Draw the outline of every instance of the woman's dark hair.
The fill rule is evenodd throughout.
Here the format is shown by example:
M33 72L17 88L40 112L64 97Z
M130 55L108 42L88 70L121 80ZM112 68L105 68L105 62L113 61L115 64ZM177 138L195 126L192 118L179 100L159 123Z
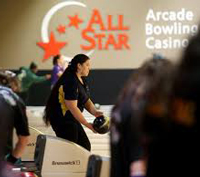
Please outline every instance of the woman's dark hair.
M174 72L174 65L167 59L158 59L152 58L144 63L138 70L134 72L132 76L129 79L120 94L117 102L113 108L111 117L115 118L115 116L119 116L121 115L124 108L128 104L130 108L129 111L130 111L130 115L134 115L138 119L144 115L144 110L147 105L148 104L150 99L157 101L164 99L163 103L168 101L169 100L165 99L170 93L172 85ZM136 109L134 108L139 107Z
M66 69L70 71L68 72L75 73L76 73L78 68L77 65L80 64L82 65L84 63L88 60L89 60L89 57L87 55L83 54L78 54L75 56L74 57L69 64L68 68Z
M36 63L35 62L31 62L30 66L29 67L31 70L36 69L38 67Z
M188 45L185 49L183 53L182 57L179 64L177 73L174 84L174 94L177 96L184 98L190 99L194 99L195 100L200 98L199 94L200 84L199 85L200 81L200 30L198 33L189 40L189 44Z
M143 64L138 70L134 72L127 82L120 95L117 102L113 108L111 117L115 121L115 117L123 115L124 109L125 108L129 111L129 115L131 116L131 122L138 120L142 124L144 114L146 114L146 109L148 105L151 101L159 102L162 101L164 105L168 101L166 98L170 92L172 84L172 79L174 68L173 64L167 59L161 59L153 58L143 63ZM130 126L135 126L133 122ZM138 128L143 128L142 126ZM128 109L126 107L130 107Z
M55 65L59 62L57 60L62 56L58 54L59 55L55 55L53 58L53 65Z
M58 96L57 98L58 91L60 87L64 82L64 81L68 74L73 73L71 74L76 74L78 67L77 65L80 64L82 65L84 63L88 60L89 60L89 57L87 55L83 54L77 54L71 61L68 66L65 70L64 72L56 83L52 90L47 102L46 107L44 113L43 119L46 125L48 126L50 123L51 116L52 117L56 115L56 110L54 109L55 105L55 101L56 103Z
M12 88L12 86L16 86L15 87L16 90L14 90L12 91L19 92L21 91L21 84L19 80L16 76L10 76L10 75L5 73L5 72L0 71L0 85L2 85L6 87Z
M164 80L169 79L170 81L173 68L174 68L172 63L167 59L162 59L152 58L143 63L143 65L138 69L136 70L128 80L126 84L120 94L116 105L115 108L120 107L121 104L123 104L125 97L130 97L136 94L136 89L140 86L145 87L144 92L146 92L150 90L157 90L161 89L162 86L162 91L166 90L166 93L169 88L170 84L166 85L167 82ZM157 87L157 89L153 88ZM163 82L165 83L160 83Z
M6 74L0 71L0 85L7 86L9 85L9 80Z

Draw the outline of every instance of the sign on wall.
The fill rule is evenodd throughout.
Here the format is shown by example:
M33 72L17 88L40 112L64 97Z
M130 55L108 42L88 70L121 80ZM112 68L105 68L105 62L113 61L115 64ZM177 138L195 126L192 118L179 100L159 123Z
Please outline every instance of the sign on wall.
M146 16L145 32L146 34L146 47L149 49L174 49L179 48L186 47L188 43L188 38L183 38L182 40L179 36L192 34L193 35L197 32L198 28L199 27L195 24L190 24L190 22L194 20L194 13L191 11L184 8L179 9L181 10L175 11L165 11L167 10L161 11L156 11L150 8Z
M199 9L200 1L196 0L174 0L162 1L154 0L150 1L144 0L137 1L131 0L100 0L51 0L31 1L31 3L23 0L14 1L10 0L1 0L0 12L4 15L0 20L2 28L0 28L0 59L0 67L12 69L17 69L22 66L27 66L34 60L40 67L40 69L52 69L52 57L58 54L64 55L66 60L70 61L77 53L83 53L90 56L92 60L92 69L130 69L140 67L143 62L155 53L159 53L173 61L178 61L181 55L183 48L187 46L189 38L197 32L200 19L200 13ZM34 12L37 8L37 14Z
M44 51L43 61L45 61L53 56L60 54L62 48L67 47L70 43L70 41L58 41L55 37L54 33L59 33L60 35L65 34L68 28L74 28L80 32L81 38L85 41L79 44L80 49L86 52L87 56L91 54L96 50L100 51L103 50L110 50L111 48L115 50L128 50L131 48L129 42L129 36L127 32L130 28L130 26L124 23L124 15L120 14L108 14L105 21L103 18L100 10L96 9L92 9L91 15L90 15L89 19L83 19L78 13L70 15L68 15L68 22L66 25L65 23L61 24L53 31L52 30L49 37L48 29L49 23L52 17L57 11L66 6L77 6L86 7L86 5L80 2L74 1L68 1L59 3L51 8L47 13L43 20L41 34L42 38L42 42L37 42L37 45L41 47ZM68 56L64 56L69 60L72 58ZM85 23L84 27L81 26ZM115 22L113 21L115 17Z

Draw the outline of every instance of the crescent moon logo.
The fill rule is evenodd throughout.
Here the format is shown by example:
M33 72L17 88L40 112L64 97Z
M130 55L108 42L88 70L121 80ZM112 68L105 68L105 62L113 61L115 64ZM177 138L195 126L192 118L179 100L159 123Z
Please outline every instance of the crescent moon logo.
M62 2L57 4L50 9L45 16L42 23L41 34L43 44L44 43L48 43L49 41L49 37L48 33L49 23L53 15L59 10L64 7L69 6L73 6L73 5L82 7L86 8L86 5L80 2L72 1L65 1L67 2ZM64 59L69 62L70 60L71 62L72 57L68 56L64 56ZM87 51L86 55L90 55L95 51L93 50L92 50L88 52ZM55 40L53 34L51 34L50 39L52 36L53 40ZM63 46L62 47L67 43L61 43L59 44ZM42 46L39 42L38 45Z

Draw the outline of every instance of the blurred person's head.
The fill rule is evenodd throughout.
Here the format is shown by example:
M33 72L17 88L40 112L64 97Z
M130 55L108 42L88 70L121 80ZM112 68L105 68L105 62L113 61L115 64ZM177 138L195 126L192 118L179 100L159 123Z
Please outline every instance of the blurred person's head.
M30 67L29 65L29 69L34 73L37 73L38 71L38 67L36 63L35 62L31 62Z
M62 55L58 54L59 55L55 55L53 58L53 65L57 65L62 66L64 65L64 59Z
M9 78L9 82L10 84L9 85L11 89L15 92L20 92L21 90L21 83L17 77L16 76L14 77Z
M166 108L165 104L167 104L169 100L168 99L168 98L170 94L174 75L174 66L170 60L162 58L163 59L161 59L154 58L144 63L142 67L140 72L148 78L145 79L148 79L146 86L146 91L148 98L147 111L155 111L156 114L156 110L158 115L160 111ZM150 109L154 107L155 105L157 109ZM167 111L167 110L168 109L164 110Z
M153 97L154 99L158 99L169 92L169 90L171 87L171 82L172 72L174 68L172 62L167 59L162 59L152 58L143 63L141 67L136 71L133 74L127 82L120 95L118 100L117 105L122 103L123 104L125 98L132 97L132 101L136 101L136 100L140 101L140 97L145 98Z
M133 126L133 131L137 130L140 131L146 131L145 129L150 125L146 125L146 121L144 117L147 115L160 118L166 115L168 110L167 106L173 79L173 75L174 67L170 61L166 59L158 59L152 58L144 63L131 77L127 82L121 93L117 102L112 111L112 117L117 120L122 118L123 112L124 110L129 111L129 114L125 113L128 115L133 116L133 120L131 117L132 124L130 125ZM139 124L134 121L140 122ZM127 109L129 106L129 110ZM140 125L140 127L137 126Z
M189 127L197 126L198 121L198 117L200 116L199 106L200 100L200 92L199 94L200 86L200 30L196 35L191 38L190 39L188 45L183 52L181 59L178 66L177 72L174 83L173 92L173 98L174 96L173 105L173 111L171 116L176 122ZM180 110L183 110L180 112L184 113L185 114L179 114Z
M2 71L0 71L0 85L7 86L8 86L8 78L4 72Z
M16 76L16 75L9 74L11 73L9 72L0 71L0 85L2 85L10 88L15 92L20 92L21 85L20 82Z

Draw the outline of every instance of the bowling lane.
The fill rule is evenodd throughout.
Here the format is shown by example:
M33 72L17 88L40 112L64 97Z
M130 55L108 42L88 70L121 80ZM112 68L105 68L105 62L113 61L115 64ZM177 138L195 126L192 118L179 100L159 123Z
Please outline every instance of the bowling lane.
M104 156L110 156L109 137L109 133L107 133L102 135L98 134L94 134L92 131L87 128L84 127L85 130L90 140L92 148L91 151L94 154L96 154ZM54 135L55 137L55 134L51 127L46 127L44 123L42 118L43 116L44 107L42 106L28 106L27 109L27 113L29 121L29 125L37 129L45 134L50 135ZM105 115L109 117L112 107L112 105L101 105L100 110L104 112ZM94 118L94 116L93 116L86 111L83 112L83 113L85 117L88 122L93 122Z

